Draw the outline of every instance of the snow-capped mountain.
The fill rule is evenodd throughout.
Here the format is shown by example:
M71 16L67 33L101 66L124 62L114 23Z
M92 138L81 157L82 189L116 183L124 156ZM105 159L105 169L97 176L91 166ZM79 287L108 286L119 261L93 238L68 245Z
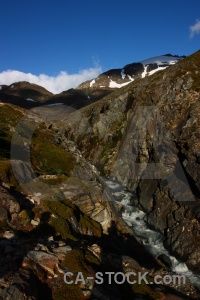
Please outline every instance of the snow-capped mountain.
M20 82L14 83L8 86L6 85L0 85L0 102L11 103L24 108L30 108L43 105L50 106L66 105L78 109L97 101L117 89L127 85L137 79L146 77L177 63L177 62L186 56L181 56L166 54L167 55L158 56L135 63L128 64L121 69L112 69L100 74L97 78L82 83L75 89L70 89L61 93L54 95L42 87L28 82Z
M101 74L96 78L92 80L85 82L78 86L78 89L89 88L120 88L128 84L138 78L143 78L147 76L151 75L172 65L176 63L180 60L186 56L180 56L168 54L164 55L158 56L151 58L135 63L129 64L125 66L121 69L112 69Z

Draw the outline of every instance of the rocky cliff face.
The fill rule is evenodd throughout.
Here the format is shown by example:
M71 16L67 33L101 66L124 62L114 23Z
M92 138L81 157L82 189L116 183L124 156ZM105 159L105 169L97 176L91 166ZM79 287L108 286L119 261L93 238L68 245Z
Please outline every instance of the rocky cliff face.
M164 274L163 266L148 254L121 217L112 200L112 196L96 168L84 158L74 142L66 139L65 131L58 122L44 122L33 109L29 114L24 110L6 103L0 106L1 116L1 149L0 172L1 176L0 191L0 248L1 252L0 265L1 280L0 285L0 298L5 299L88 299L94 297L98 299L110 298L117 299L128 299L136 295L149 295L151 299L166 294L183 294L184 290L175 291L163 286L161 292L144 284L142 290L138 284L132 288L125 285L119 287L115 285L110 288L106 283L102 286L95 285L94 279L88 279L85 284L74 285L65 285L63 278L65 272L69 271L75 273L80 272L84 273L84 278L94 276L97 271L105 272L112 270L126 273L134 270L143 272L157 268L152 276L159 274ZM194 297L197 293L188 281L187 286ZM30 160L28 154L30 139L33 130Z
M200 271L199 240L199 209L200 205L199 198L199 174L200 170L199 161L200 146L199 141L199 122L200 96L199 91L200 51L169 68L145 79L140 79L113 93L97 103L89 106L73 114L66 122L66 135L75 140L84 155L93 161L95 165L105 173L114 176L131 191L136 193L138 197L138 203L147 213L147 220L149 224L164 234L166 246L193 269ZM150 163L155 163L153 172Z
M102 175L113 176L134 194L136 202L147 214L147 222L165 235L165 245L179 258L185 261L192 270L200 271L199 242L199 157L200 153L199 136L199 91L200 51L167 69L145 78L139 78L128 85L111 93L101 100L73 112L64 110L61 114L56 110L57 117L44 117L44 112L48 115L48 110L38 112L35 108L30 112L10 104L1 104L0 110L0 250L2 254L0 260L0 299L134 299L199 299L199 293L189 282L180 287L173 285L133 285L126 284L112 286L107 283L98 286L91 277L98 271L131 272L149 272L149 282L156 275L172 274L166 264L147 253L141 242L121 217L120 207L114 204L113 196L105 184ZM71 271L74 277L79 272L90 278L83 284L65 285L63 278L65 271Z

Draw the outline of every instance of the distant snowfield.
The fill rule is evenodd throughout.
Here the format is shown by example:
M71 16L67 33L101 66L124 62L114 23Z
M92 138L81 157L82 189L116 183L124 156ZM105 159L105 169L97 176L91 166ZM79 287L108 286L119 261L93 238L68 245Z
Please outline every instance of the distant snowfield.
M139 62L142 63L144 67L147 65L152 64L163 65L167 64L172 65L176 63L180 60L178 57L168 56L157 56L155 57L141 61Z
M166 69L169 65L173 65L177 63L180 59L179 57L167 56L163 56L158 56L144 60L139 62L140 63L143 65L144 69L143 73L141 74L141 78L145 78L146 76L150 76L159 71ZM122 69L121 72L121 78L124 80L126 76L130 79L130 80L131 81L120 84L119 84L115 82L110 79L109 87L112 88L120 88L124 86L129 84L132 81L134 81L134 77L133 79L129 74L125 74L124 71L124 69ZM148 72L147 70L149 65L153 65L157 65L157 68Z
M178 57L168 56L157 56L155 57L141 61L140 63L142 63L144 68L144 72L141 75L142 79L143 78L147 76L152 75L157 72L161 70L163 70L167 68L166 64L169 65L173 65L177 63L180 59ZM158 67L155 69L149 72L147 72L147 69L150 64L156 64ZM162 66L163 64L163 68Z
M141 74L141 78L145 78L146 76L150 76L154 74L159 71L163 70L167 68L171 65L175 64L183 58L180 57L164 55L159 55L161 56L156 56L151 58L140 61L138 63L142 64L144 68L144 69L143 73L138 73L139 76ZM121 70L121 76L120 76L123 81L127 80L127 77L130 80L122 83L117 83L118 79L115 81L110 78L110 76L108 76L109 81L108 86L110 88L120 88L127 85L133 81L134 81L134 75L131 75L125 72L126 68L129 65L127 65L122 69ZM105 85L98 85L98 81L97 83L95 78L90 81L89 85L91 88L95 84L101 88L106 87ZM153 66L154 69L148 72L148 67L149 65Z
M155 57L141 61L140 63L142 63L144 68L144 72L141 75L142 78L152 75L157 72L163 70L167 68L168 66L165 65L173 65L177 63L180 59L178 57L168 56L157 56ZM158 66L158 67L153 70L152 70L149 72L147 72L147 69L150 64L154 64Z

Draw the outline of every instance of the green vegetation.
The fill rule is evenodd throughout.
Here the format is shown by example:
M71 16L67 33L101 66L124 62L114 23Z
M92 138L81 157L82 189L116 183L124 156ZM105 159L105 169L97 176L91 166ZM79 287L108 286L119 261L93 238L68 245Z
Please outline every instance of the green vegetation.
M19 221L22 226L26 226L29 222L30 224L30 217L27 212L26 210L23 210L19 213L18 218L19 216Z
M30 139L32 135L34 129L34 125L33 124L29 124L21 122L18 125L17 130L19 135L24 138L26 139Z
M84 278L86 278L88 274L86 265L86 261L82 250L80 249L75 249L66 254L65 258L62 263L62 266L68 269L69 271L74 273L81 272L83 273Z
M88 266L87 268L88 263L99 265L100 262L99 262L97 258L95 258L88 250L85 255L82 249L73 249L73 250L66 254L65 258L61 265L68 270L75 274L69 279L75 281L78 272L82 272L83 276L85 279L89 276L91 276L92 275L88 273ZM69 285L63 282L60 286L55 288L53 292L53 294L56 300L69 299L75 300L80 299L78 300L86 299L83 295L83 294L79 285L74 283Z
M8 225L6 221L0 221L0 232L1 230L5 231L10 230L10 226Z
M10 148L12 136L13 133L12 128L15 127L23 115L22 112L10 105L5 104L0 106L0 160L10 159Z
M67 181L69 177L67 176L62 175L58 175L58 176L43 178L45 177L40 177L40 181L46 184L51 185L58 185L63 183Z
M51 130L47 129L45 124L43 122L34 132L32 138L31 157L31 161L35 170L36 174L62 175L69 176L70 173L74 166L75 161L73 155L65 151L61 146L56 144L54 140L55 133ZM5 160L10 158L10 153L11 141L13 133L17 125L17 131L20 137L14 141L18 144L15 146L19 153L25 150L22 144L27 141L31 138L31 134L35 126L33 122L28 120L25 122L19 122L23 116L23 110L16 108L13 106L7 104L0 106L0 160ZM57 181L62 181L60 177ZM15 159L19 159L16 156ZM24 155L19 155L22 157Z
M93 255L90 251L87 250L85 254L85 258L87 261L88 262L93 266L99 266L101 263L97 257Z
M84 300L86 299L83 294L80 288L77 284L73 283L74 284L67 284L62 281L59 285L54 288L53 289L53 299L60 300L69 300L67 299L74 300ZM75 280L75 277L71 279L74 280Z
M65 181L64 176L69 176L73 167L74 169L75 160L72 153L67 152L63 149L61 145L57 145L55 141L55 132L48 130L43 124L37 129L36 129L32 137L31 156L31 161L35 170L36 174L60 175L57 179L57 181L61 182ZM55 179L53 184L56 184Z
M56 233L61 235L62 239L65 240L69 239L70 240L77 241L78 239L72 231L68 222L68 221L62 218L58 217L59 216L53 217L51 215L49 224L54 228Z
M149 284L147 284L143 281L142 280L140 284L138 283L137 283L129 285L130 286L133 293L136 297L142 297L142 299L159 300L161 296L159 292L155 291L154 290L154 286L150 283L153 282L153 278L147 275L146 278ZM130 278L131 281L137 280L137 278L133 275L131 275ZM126 291L125 292L126 294Z
M73 168L75 163L75 159L71 153L65 151L62 147L57 145L53 142L54 134L51 130L48 132L43 123L34 133L32 138L31 161L34 167L36 172L39 174L60 175L64 175L69 176L71 171Z
M141 284L137 284L131 285L131 289L132 289L134 295L142 297L143 299L158 300L159 300L161 296L160 293L153 290L143 281L142 280ZM154 280L151 278L147 278L148 281L151 282ZM133 279L132 279L130 280L135 280Z
M60 234L64 240L68 239L72 240L76 240L82 236L80 235L87 235L89 230L95 236L100 237L102 233L101 225L87 216L82 213L75 205L68 200L58 200L55 196L55 198L47 200L43 200L42 205L50 212L51 216L49 222L50 225L55 229L56 233Z
M19 184L16 179L13 173L12 166L11 167L11 162L7 160L8 161L1 161L0 159L0 179L4 182L8 184L12 187L17 188L19 188Z

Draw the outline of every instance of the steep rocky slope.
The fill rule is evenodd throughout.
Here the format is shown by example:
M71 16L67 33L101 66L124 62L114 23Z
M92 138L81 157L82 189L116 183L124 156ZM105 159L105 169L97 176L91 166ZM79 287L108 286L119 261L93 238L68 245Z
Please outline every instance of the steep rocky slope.
M138 296L147 299L169 299L173 297L189 299L185 294L189 291L190 296L195 300L198 296L198 292L189 282L182 287L160 285L158 290L156 285L150 285L145 284L132 286L127 284L110 286L106 281L103 285L96 285L93 278L88 279L85 284L65 285L63 277L65 272L69 271L75 274L82 272L85 278L94 276L97 271L132 272L149 272L148 280L159 274L171 274L166 266L147 253L128 225L124 222L115 206L111 194L96 168L84 158L74 142L66 138L66 131L58 121L52 122L47 122L33 110L28 115L26 110L10 104L1 104L0 109L1 120L0 173L1 177L0 190L0 249L1 253L0 264L0 299L7 299L103 299L131 299Z
M56 110L56 114L48 118L48 111L43 112L35 108L28 113L25 109L9 104L0 104L0 249L1 253L0 264L0 299L148 299L199 299L199 293L188 280L184 286L145 284L115 284L109 285L107 281L102 285L95 284L94 279L87 279L85 283L66 285L63 278L65 272L69 271L73 273L72 279L81 271L85 277L94 277L96 272L148 272L148 283L157 275L172 274L167 264L148 253L140 240L122 218L120 208L116 205L112 194L101 176L106 174L114 177L133 193L135 201L147 214L147 222L165 235L165 245L193 269L199 272L199 154L199 91L200 51L169 68L149 77L136 80L128 86L113 92L95 103L74 112ZM183 169L192 191L186 187L179 175L180 165ZM157 163L154 179L150 179L148 163ZM177 200L174 191L183 196L183 201ZM170 188L180 185L181 191ZM162 166L162 173L158 172Z
M200 149L199 136L200 122L199 118L200 106L200 50L194 54L165 70L144 79L139 79L115 92L94 104L74 113L66 119L66 136L73 139L78 145L81 152L88 158L104 173L115 177L131 191L137 194L138 203L147 213L147 222L152 226L164 234L166 246L181 259L187 263L189 267L199 272L200 268L199 241L200 226L199 222L200 212L200 197L199 193L200 185L199 179L200 169L199 161ZM152 168L149 169L149 163L158 163L155 167L152 176Z
M68 90L56 95L52 96L45 104L46 105L53 105L61 103L59 104L65 105L78 109L88 105L98 100L111 93L115 89L106 88L102 89L98 88L94 89L83 89L85 88L77 90L78 89L72 89Z
M8 86L4 85L1 85L1 92L7 94L7 95L11 95L19 97L26 99L32 99L26 101L33 101L44 102L50 98L53 94L42 87L38 85L31 83L23 81L20 82L14 83Z

